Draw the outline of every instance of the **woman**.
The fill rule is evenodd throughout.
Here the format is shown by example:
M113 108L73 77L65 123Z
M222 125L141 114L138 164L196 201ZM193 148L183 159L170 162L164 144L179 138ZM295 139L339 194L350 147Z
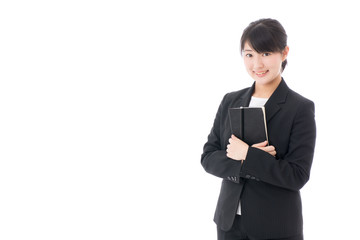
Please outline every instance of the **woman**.
M283 239L294 240L303 239L303 225L301 200L299 191L309 179L315 145L316 131L313 102L292 91L287 85L281 75L287 63L286 59L289 51L286 32L278 21L271 19L262 19L251 23L244 31L241 40L241 52L247 72L255 81L252 87L226 94L221 103L202 155L201 160L202 165L207 172L223 179L214 219L217 225L218 239ZM228 109L241 106L265 106L269 142L263 142L250 146L231 134L228 113Z

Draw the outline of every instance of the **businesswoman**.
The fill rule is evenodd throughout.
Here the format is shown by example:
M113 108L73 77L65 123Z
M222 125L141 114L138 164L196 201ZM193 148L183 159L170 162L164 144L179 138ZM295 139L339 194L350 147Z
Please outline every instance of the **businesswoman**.
M296 240L303 239L303 224L301 200L299 191L309 179L315 146L316 130L314 115L314 103L295 92L288 87L281 75L286 66L289 49L285 30L277 20L269 19L261 19L252 23L245 29L241 38L241 52L247 72L254 80L253 85L248 88L226 94L220 105L207 141L204 146L201 163L205 171L223 179L214 218L217 228L218 240L253 239L269 239ZM268 135L268 142L264 141L251 146L231 134L228 109L241 106L265 106Z

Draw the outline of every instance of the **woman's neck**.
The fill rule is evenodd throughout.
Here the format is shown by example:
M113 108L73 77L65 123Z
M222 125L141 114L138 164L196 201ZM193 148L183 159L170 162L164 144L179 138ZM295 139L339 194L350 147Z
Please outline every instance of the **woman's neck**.
M253 97L264 98L270 98L270 97L279 85L281 81L281 76L279 76L279 77L270 82L266 84L260 84L257 82L255 82L255 87L254 91L252 95Z

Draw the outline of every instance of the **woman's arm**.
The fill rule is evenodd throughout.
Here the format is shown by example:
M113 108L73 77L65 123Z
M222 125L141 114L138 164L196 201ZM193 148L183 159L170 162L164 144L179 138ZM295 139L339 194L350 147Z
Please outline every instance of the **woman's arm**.
M290 137L288 151L284 157L279 159L274 158L272 155L255 147L250 147L240 173L240 177L251 179L258 179L261 181L274 185L296 191L301 189L305 185L309 178L314 152L316 133L316 126L314 116L314 104L311 102L306 102L298 111L294 121Z
M226 150L221 148L221 124L222 116L225 100L227 95L225 95L218 109L211 132L208 136L208 140L205 144L203 149L203 153L201 157L201 163L206 172L221 178L229 179L236 179L235 182L239 182L239 175L241 167L241 162L228 158Z

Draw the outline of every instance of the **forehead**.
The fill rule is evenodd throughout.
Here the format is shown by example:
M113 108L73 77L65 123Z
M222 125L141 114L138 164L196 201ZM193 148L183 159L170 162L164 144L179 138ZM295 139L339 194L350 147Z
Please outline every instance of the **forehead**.
M251 45L250 45L248 41L246 41L244 45L244 47L243 51L246 52L251 52L249 51L253 52L254 50Z
M270 52L274 54L273 55L277 54L278 52L280 55L280 52L274 51L265 51L259 52L255 50L254 49L250 43L248 42L250 41L246 41L244 44L244 47L243 52L248 52L261 54L262 53Z

